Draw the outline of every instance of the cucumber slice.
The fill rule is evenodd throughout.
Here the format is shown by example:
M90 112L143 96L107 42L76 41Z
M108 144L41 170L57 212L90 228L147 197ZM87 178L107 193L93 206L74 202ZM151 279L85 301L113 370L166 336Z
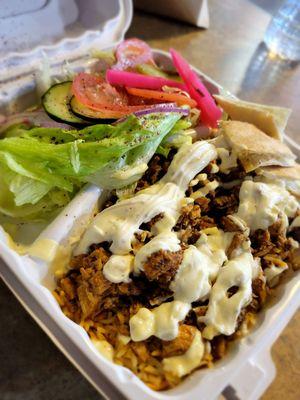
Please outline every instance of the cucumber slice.
M75 96L74 95L71 99L69 104L73 114L74 114L80 118L81 118L92 123L102 123L109 124L115 121L116 121L116 119L104 117L106 116L101 111L93 110L84 105L77 100Z
M56 84L49 88L47 92L42 96L42 104L45 110L50 117L55 120L60 122L64 122L73 125L85 125L88 123L86 121L73 114L70 108L69 103L71 96L71 88L72 82L70 81L60 83Z

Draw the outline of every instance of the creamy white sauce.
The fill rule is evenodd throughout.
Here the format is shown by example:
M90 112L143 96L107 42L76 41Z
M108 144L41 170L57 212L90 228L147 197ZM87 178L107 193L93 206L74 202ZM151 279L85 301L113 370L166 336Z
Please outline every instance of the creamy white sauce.
M181 249L179 240L174 232L169 231L164 233L159 234L152 239L151 241L146 244L136 253L134 261L134 271L137 275L143 269L143 265L146 261L148 257L152 254L159 251L159 250L163 250L173 252L179 251Z
M256 257L252 260L254 261L252 265L252 280L253 280L258 277L262 275L263 273L263 271L261 267L260 259L257 257ZM247 242L247 244L249 244L248 248L244 247L246 248L242 249L246 251L250 249L250 242Z
M275 286L278 282L279 277L284 271L288 269L288 265L287 264L282 266L275 266L273 263L271 266L264 269L264 274L269 285L271 287Z
M190 197L184 197L186 198L182 199L181 203L181 207L184 207L190 204L193 204L194 203L194 199L193 199Z
M199 182L200 181L206 181L207 179L207 174L205 173L201 173L196 176L196 180Z
M200 366L204 353L205 348L201 336L201 332L197 331L191 344L191 345L185 354L179 356L175 356L163 359L162 364L163 362L163 369L168 372L170 372L176 376L182 377L188 374L196 368Z
M122 201L103 211L97 216L84 236L78 248L77 253L85 252L91 244L106 241L112 242L110 247L113 255L104 268L105 277L114 282L118 282L126 280L130 272L129 263L119 256L126 257L131 250L131 244L134 239L134 234L139 231L139 227L143 222L147 222L160 213L164 214L164 218L155 224L154 229L158 234L136 253L134 263L134 272L139 273L148 257L155 252L160 250L179 251L180 247L178 238L171 230L175 223L190 180L197 174L211 161L216 157L216 151L213 145L206 142L198 142L192 145L184 145L175 156L165 176L156 184L140 192L136 196ZM190 308L190 304L176 300L169 303L164 303L150 311L145 308L140 309L130 320L131 339L137 341L144 340L153 335L165 340L173 340L178 334L178 323L184 319Z
M185 250L183 260L170 287L173 291L175 300L179 300L184 302L191 303L197 300L205 298L209 293L211 286L210 281L214 279L223 263L227 260L226 251L232 240L234 233L228 232L224 232L215 227L206 229L201 232L201 236L195 246L190 246Z
M144 340L153 335L165 340L172 340L178 335L178 323L184 319L191 307L191 303L200 298L204 298L208 296L211 286L210 282L217 274L220 268L227 259L226 252L234 234L221 231L216 228L209 228L204 231L195 246L189 246L184 252L183 260L170 287L174 292L174 301L169 303L165 303L156 308L149 310L145 308L140 309L130 320L130 331L132 340L137 341ZM159 235L140 249L136 256L135 263L135 270L140 271L146 258L158 249L169 249L175 246L172 251L176 251L179 242L174 232L167 232L169 233Z
M118 341L124 345L127 345L131 340L130 336L124 335L119 333L117 337Z
M299 198L300 196L300 180L285 180L284 182L286 189Z
M28 254L35 257L48 262L51 262L54 258L58 249L59 245L56 241L49 239L37 239L32 245L28 247Z
M292 222L289 228L289 230L292 230L293 228L300 227L300 215L296 217Z
M280 185L284 185L285 188L294 195L298 197L300 196L300 176L299 179L293 179L285 177L280 178L273 175L272 171L258 169L257 171L256 169L257 176L253 180L258 181Z
M155 333L155 319L154 312L148 309L143 307L144 308L139 309L137 313L130 318L129 326L130 324L130 336L133 341L140 341L145 340Z
M244 252L236 258L231 260L221 268L210 294L208 309L206 315L202 319L207 325L203 332L203 337L210 340L216 335L221 334L230 335L234 333L236 327L237 319L243 307L250 303L252 296L252 282L253 268L257 268L252 256L250 252ZM238 291L229 298L227 292L232 286L238 286Z
M105 340L98 340L92 339L92 342L95 348L106 358L111 361L113 361L114 355L114 351L113 347L110 343Z
M238 211L235 215L244 220L252 232L258 229L266 229L278 219L281 214L284 217L286 226L288 225L287 217L292 217L296 212L299 205L295 197L290 194L284 187L278 185L259 182L254 182L251 180L247 180L242 183L239 195L240 202Z
M103 274L106 279L114 283L128 282L130 281L129 274L133 271L134 255L126 255L122 256L118 255L112 255L104 266L103 269Z
M177 212L177 205L179 201L184 195L178 186L172 183L157 184L150 187L131 198L121 201L99 213L95 218L92 224L87 230L76 251L77 254L86 252L92 243L100 243L104 241L112 242L110 249L113 253L121 255L128 254L131 250L131 244L134 238L134 234L138 231L141 224L149 221L158 214L166 212L173 213Z
M142 307L130 320L130 333L132 341L143 341L153 335L163 340L174 340L178 335L178 323L186 318L186 316L190 309L190 305L179 301L171 301L173 302L164 303L157 307L151 310Z
M216 227L212 227L201 231L201 235L196 244L197 249L201 253L203 261L205 264L209 274L210 280L214 280L218 273L220 268L224 263L227 259L226 251L231 243L234 233L232 232L224 232Z
M215 147L211 144L205 141L200 141L190 145L183 145L175 156L170 165L166 174L161 181L164 182L172 182L179 186L182 190L186 191L188 187L189 182L201 171L213 160L217 157L217 153Z
M217 148L218 157L220 158L221 162L219 166L220 173L221 172L227 174L229 173L231 169L237 167L237 155L234 150L231 151L225 148Z
M15 243L11 237L6 233L9 246L19 254L23 255L27 254L31 256L50 263L54 260L61 246L60 247L59 243L51 239L43 238L38 239L34 241L31 245L24 245Z
M190 246L184 251L183 260L170 287L174 294L174 301L162 304L152 309L142 308L129 320L131 340L142 341L153 335L163 340L172 340L178 336L178 323L183 321L191 308L191 303L197 300L209 298L208 312L202 319L206 326L203 333L203 337L210 339L219 334L231 335L235 330L238 317L242 309L252 300L252 281L260 269L259 263L251 256L249 240L245 242L228 260L226 252L234 236L234 232L224 232L217 228L209 228L202 231L199 239L194 246ZM109 280L116 283L128 281L130 272L139 274L149 256L160 250L175 252L180 250L180 242L176 233L172 231L183 203L193 202L193 198L186 199L185 193L191 180L195 178L193 184L208 179L206 175L200 173L207 164L217 157L217 151L212 144L204 141L182 146L174 158L165 176L156 184L140 192L131 198L119 202L98 214L84 236L77 250L77 254L85 252L92 243L111 242L110 250L114 253L103 269L104 276ZM250 179L243 182L240 192L240 205L237 213L231 217L237 228L247 237L250 230L265 229L284 214L286 219L294 215L298 207L298 202L282 186L269 183L255 182ZM185 375L198 366L201 361L204 350L200 332L197 334L188 352L182 356L163 360L164 368L180 376ZM138 250L134 256L129 254L132 250L131 246L136 233L140 231L141 224L147 222L160 213L164 214L163 218L156 222L151 229L154 238ZM220 170L227 173L232 167L236 166L236 155L222 148L217 150L221 161ZM220 184L216 181L206 183L196 196L204 196ZM227 291L233 286L238 286L238 291L229 298Z
M104 210L96 216L94 220L85 233L75 253L78 254L86 252L91 244L105 241L112 242L110 249L113 253L121 255L130 253L131 247L131 243L134 238L134 233L138 231L139 227L142 223L147 222L160 213L168 212L169 215L176 216L179 210L180 203L188 187L189 181L207 165L211 161L216 157L216 151L213 145L203 141L190 145L183 145L175 156L165 176L156 184L140 192L132 198L121 201L110 208Z
M212 180L214 181L209 181L205 186L199 189L191 194L190 197L194 199L201 197L205 197L209 192L214 190L219 186L219 182L216 180Z
M176 218L172 215L170 213L166 212L163 217L154 224L151 229L151 233L155 235L157 235L163 232L170 232L170 231L176 223Z
M209 292L211 287L209 279L209 270L207 267L207 257L200 252L195 246L189 246L189 248L185 250L183 260L176 275L174 280L170 286L174 293L174 299L187 303L191 303L206 296Z
M209 172L213 173L216 173L220 171L220 170L219 166L215 163L211 164L211 171Z
M199 180L195 178L195 179L192 180L189 184L190 187L192 187L198 184L199 182ZM206 175L205 173L204 175Z

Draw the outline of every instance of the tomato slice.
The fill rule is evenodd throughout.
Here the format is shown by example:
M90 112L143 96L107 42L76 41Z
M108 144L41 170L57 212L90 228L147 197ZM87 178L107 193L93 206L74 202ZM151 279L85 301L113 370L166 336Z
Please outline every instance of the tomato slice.
M152 99L159 100L165 102L175 102L179 105L188 105L191 107L196 107L197 105L196 101L184 95L176 93L169 93L161 91L151 90L147 89L133 88L126 87L127 92L132 95L137 96L148 99Z
M145 106L132 106L128 105L128 100L126 93L119 91L108 83L104 81L101 77L94 75L82 72L75 77L72 84L72 92L79 102L92 109L104 112L114 112L115 115L122 116L127 115L133 112L146 108Z
M132 38L124 41L120 43L116 50L116 55L118 62L115 66L116 69L124 69L133 68L139 64L146 64L148 63L155 64L153 58L151 49L149 45L143 41L136 38Z

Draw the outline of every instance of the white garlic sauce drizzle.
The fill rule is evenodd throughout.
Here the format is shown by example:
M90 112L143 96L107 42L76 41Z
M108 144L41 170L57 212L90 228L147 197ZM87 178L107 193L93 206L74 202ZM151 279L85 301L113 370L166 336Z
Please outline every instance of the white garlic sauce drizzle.
M179 377L185 376L200 365L204 354L205 348L204 344L202 340L201 333L197 331L189 348L183 355L176 356L165 358L163 360L163 369L168 372L170 372Z
M226 172L237 163L234 153L226 165L225 152L206 140L196 143L183 145L173 159L166 174L159 182L129 198L121 201L97 215L83 237L75 254L85 253L92 243L111 242L110 250L113 254L103 270L105 277L112 282L127 282L131 272L139 274L149 256L160 250L179 251L181 247L176 233L172 231L185 198L185 193L191 180L219 155L221 159L220 170ZM231 335L235 331L237 319L242 309L252 300L252 280L257 275L258 265L251 255L249 241L231 260L227 258L226 252L233 238L234 232L224 232L217 228L209 228L201 232L200 238L195 245L190 245L184 252L182 262L170 287L174 294L174 300L163 304L150 310L143 307L130 319L130 336L132 341L142 341L153 335L163 340L171 340L177 337L179 322L184 320L190 309L193 301L209 298L208 311L202 319L206 326L202 336L209 340L219 334ZM285 219L294 215L299 203L282 186L269 183L255 182L249 179L243 182L240 192L240 201L238 212L232 216L238 231L242 231L247 238L250 230L265 229L278 219L279 215L284 215ZM204 349L201 333L198 331L188 351L182 356L163 359L163 368L182 377L201 364ZM164 216L152 227L151 232L156 236L132 255L132 244L141 224L149 221L160 213ZM218 181L212 181L197 194L204 196L218 186ZM235 285L238 289L232 296L228 296L228 290Z
M104 210L97 215L85 233L76 250L76 254L86 253L91 244L96 243L100 243L105 241L112 242L110 249L112 253L121 255L128 254L131 250L131 244L137 231L142 223L147 222L160 213L168 212L169 215L177 216L180 208L180 202L185 196L185 192L191 179L207 165L211 161L216 158L216 151L213 145L203 141L188 145L183 145L173 159L165 176L157 183L144 190L138 192L136 196L122 201Z
M239 195L240 201L238 211L235 215L244 220L252 232L258 229L266 229L278 220L279 216L283 216L286 228L288 225L288 217L293 217L295 214L299 205L297 199L286 190L283 186L276 184L257 182L251 180L247 180L242 183Z

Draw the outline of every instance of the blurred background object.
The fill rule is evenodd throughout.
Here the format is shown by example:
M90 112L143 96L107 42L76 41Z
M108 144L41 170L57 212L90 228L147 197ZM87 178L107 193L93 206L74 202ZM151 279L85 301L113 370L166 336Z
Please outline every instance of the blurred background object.
M77 43L73 42L76 47L84 41L84 36L88 30L100 34L103 30L107 21L112 20L118 15L120 6L119 1L103 0L30 0L25 1L19 0L0 0L0 58L4 58L10 53L28 52L40 46L59 44L60 41L68 39L72 40L79 38Z
M134 0L134 4L135 8L152 13L184 21L189 23L198 27L207 28L209 27L209 19L208 0Z
M300 60L300 0L286 0L281 5L278 10L274 15L266 31L264 40L269 50L273 53L285 59L294 60Z

